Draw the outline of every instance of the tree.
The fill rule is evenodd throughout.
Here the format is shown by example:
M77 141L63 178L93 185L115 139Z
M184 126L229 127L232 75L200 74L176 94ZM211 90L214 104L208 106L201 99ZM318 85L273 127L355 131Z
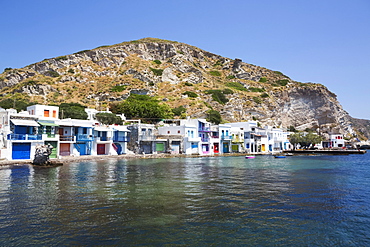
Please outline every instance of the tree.
M98 113L96 114L96 118L100 123L104 124L109 125L113 124L122 125L122 121L121 117L114 115L116 114L108 113Z
M172 113L173 112L175 116L180 116L186 113L186 108L182 106L178 106L180 107L174 108L172 109Z
M313 147L316 143L317 144L324 140L323 139L322 137L318 135L313 133L314 132L311 132L307 134L304 137L304 143L301 144L306 147L307 148L308 148L312 145Z
M312 132L308 133L308 134L303 132L299 132L297 133L291 134L289 137L290 143L295 147L296 144L300 144L302 147L307 149L308 148L312 145L314 145L320 143L323 139L322 137Z
M302 142L303 135L301 134L303 133L293 133L295 134L290 134L289 136L289 140L292 145L293 145L294 149L295 149L296 144L298 144Z
M212 109L207 112L208 115L206 120L217 125L221 123L222 122L222 118L219 112L215 110Z
M298 130L296 130L294 126L290 126L286 129L290 132L298 132Z
M127 118L136 119L141 119L145 122L156 122L166 118L173 118L173 113L170 108L167 104L163 103L156 99L147 95L143 95L131 94L125 101L111 105L110 108L111 111L116 114L124 114Z
M7 99L3 99L5 100L0 101L0 107L5 108L3 109L8 109L13 108L17 110L17 112L24 111L29 106L35 104L35 103L30 102L26 102L22 100L11 99L9 98Z
M59 118L61 119L65 118L82 119L86 120L88 116L85 110L86 107L78 103L63 103L59 105Z

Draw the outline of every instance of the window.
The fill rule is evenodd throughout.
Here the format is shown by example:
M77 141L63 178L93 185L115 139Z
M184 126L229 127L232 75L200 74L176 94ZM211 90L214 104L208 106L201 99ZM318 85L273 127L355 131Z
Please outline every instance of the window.
M167 131L167 134L170 134L170 131Z
M178 130L178 134L180 134L180 130Z
M56 110L53 110L53 111L52 115L53 113L52 117L54 118L57 118L57 115Z
M44 110L44 117L49 117L49 110Z

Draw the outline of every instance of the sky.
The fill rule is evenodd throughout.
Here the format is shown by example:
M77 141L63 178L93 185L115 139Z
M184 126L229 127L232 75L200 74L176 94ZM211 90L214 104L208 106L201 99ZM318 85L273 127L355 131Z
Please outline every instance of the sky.
M158 0L154 1L144 0L72 0L55 1L35 0L16 0L10 1L0 0L0 74L7 68L21 68L44 59L71 54L83 50L91 49L104 45L111 45L127 41L150 37L182 42L231 59L238 58L245 62L281 72L295 81L321 83L334 93L343 107L352 117L370 119L370 78L368 74L370 70L370 0L207 0Z

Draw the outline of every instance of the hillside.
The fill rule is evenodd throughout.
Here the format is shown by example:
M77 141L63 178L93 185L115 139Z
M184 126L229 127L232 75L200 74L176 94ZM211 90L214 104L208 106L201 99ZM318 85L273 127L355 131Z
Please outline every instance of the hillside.
M239 59L229 59L183 43L149 38L127 42L109 46L105 46L68 55L47 59L20 69L7 69L0 76L0 93L3 98L21 99L42 104L69 102L75 102L98 109L106 109L111 103L124 100L132 93L156 96L172 108L183 106L187 112L182 116L197 117L205 117L207 111L211 108L220 112L224 120L229 122L253 120L257 120L263 125L286 127L293 126L297 129L303 130L307 128L318 130L322 133L329 132L339 132L345 134L348 138L359 137L363 139L369 138L369 130L363 127L360 133L356 132L356 122L342 108L335 95L324 86L319 84L296 82L280 72L243 62Z

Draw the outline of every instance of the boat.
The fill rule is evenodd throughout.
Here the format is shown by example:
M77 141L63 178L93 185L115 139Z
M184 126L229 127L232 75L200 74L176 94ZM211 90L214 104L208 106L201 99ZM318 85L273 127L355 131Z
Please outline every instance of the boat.
M275 155L274 158L286 158L286 156L280 155Z
M254 156L248 156L248 155L244 157L247 159L254 159L256 157Z

